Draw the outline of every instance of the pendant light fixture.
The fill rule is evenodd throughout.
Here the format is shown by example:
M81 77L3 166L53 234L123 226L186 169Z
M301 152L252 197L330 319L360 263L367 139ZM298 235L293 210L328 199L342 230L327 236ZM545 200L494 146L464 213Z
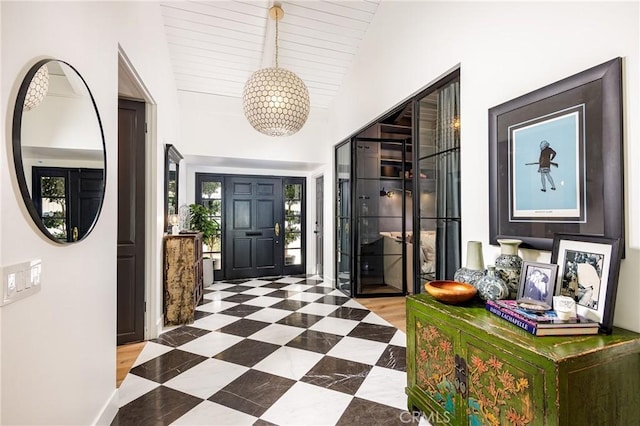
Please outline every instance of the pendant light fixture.
M294 72L278 67L278 22L285 14L280 6L274 6L269 9L269 14L275 21L275 67L264 68L254 72L246 83L243 92L243 102L244 114L251 125L261 133L271 136L289 136L300 130L307 120L310 108L310 103L308 90L304 82Z
M23 107L23 111L28 111L38 106L43 100L48 93L49 83L49 72L46 64L40 67L33 77L28 87Z

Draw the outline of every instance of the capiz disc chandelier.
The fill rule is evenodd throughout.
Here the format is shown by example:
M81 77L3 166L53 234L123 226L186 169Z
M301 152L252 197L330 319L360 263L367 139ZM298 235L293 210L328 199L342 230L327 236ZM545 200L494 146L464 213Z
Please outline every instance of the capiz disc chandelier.
M23 106L23 111L29 111L39 105L44 99L48 92L49 84L49 72L46 64L40 67L33 77L28 87Z
M244 113L250 124L261 133L271 136L289 136L299 131L303 126L308 118L310 103L308 90L304 82L294 72L278 67L278 22L285 14L280 6L274 6L269 9L269 14L275 21L275 67L264 68L254 72L246 83L243 92L243 103Z

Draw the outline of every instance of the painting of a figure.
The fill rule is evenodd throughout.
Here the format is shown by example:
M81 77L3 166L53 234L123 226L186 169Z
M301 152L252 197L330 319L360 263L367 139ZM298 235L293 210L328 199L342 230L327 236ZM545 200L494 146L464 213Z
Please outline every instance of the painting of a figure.
M581 114L584 104L511 126L509 130L510 163L510 174L512 179L510 188L512 220L532 221L553 218L565 218L579 222L583 212L581 192L586 188L582 181L580 164L583 141L581 129Z

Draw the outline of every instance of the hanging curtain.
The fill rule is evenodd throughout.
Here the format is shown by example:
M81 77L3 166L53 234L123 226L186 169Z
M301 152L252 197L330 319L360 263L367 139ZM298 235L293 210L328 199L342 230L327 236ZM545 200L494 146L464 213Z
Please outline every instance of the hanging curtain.
M444 154L438 156L437 163L437 203L436 208L438 220L438 228L436 244L438 279L452 279L455 271L460 268L461 258L460 203L460 161L459 157L460 103L460 84L458 80L441 89L438 95L436 130L436 141L437 151Z

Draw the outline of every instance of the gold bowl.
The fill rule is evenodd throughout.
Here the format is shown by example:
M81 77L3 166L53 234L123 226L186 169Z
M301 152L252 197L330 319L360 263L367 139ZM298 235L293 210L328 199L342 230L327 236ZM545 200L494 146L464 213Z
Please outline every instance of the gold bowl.
M475 296L478 290L473 286L467 283L447 280L435 280L437 281L424 282L425 290L437 300L451 304L458 304L466 302Z

